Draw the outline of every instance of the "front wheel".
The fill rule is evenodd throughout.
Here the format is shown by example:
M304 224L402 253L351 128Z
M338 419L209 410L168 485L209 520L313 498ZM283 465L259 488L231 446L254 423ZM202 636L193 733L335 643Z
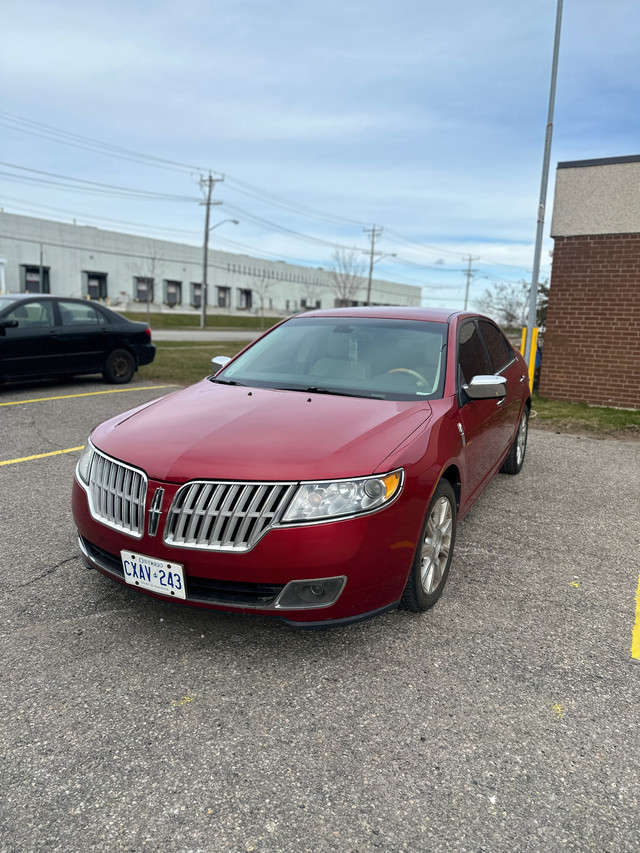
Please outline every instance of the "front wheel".
M125 384L131 381L135 373L136 367L134 358L129 351L122 349L116 349L108 355L105 361L103 372L103 376L106 381L113 384Z
M529 411L526 405L523 410L517 432L510 450L501 468L501 472L514 475L519 473L523 465L526 451L528 432L528 427Z
M431 500L402 599L405 608L414 612L422 612L432 607L441 595L448 575L452 558L455 538L457 514L456 498L451 484L445 480L441 480L435 490Z

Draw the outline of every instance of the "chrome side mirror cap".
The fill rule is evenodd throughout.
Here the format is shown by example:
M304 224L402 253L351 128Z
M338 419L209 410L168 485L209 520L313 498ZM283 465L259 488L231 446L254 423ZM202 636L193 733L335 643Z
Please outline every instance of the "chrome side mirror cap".
M471 379L470 383L462 386L464 390L470 399L474 400L498 398L505 398L507 391L507 381L504 377L496 375L476 375Z
M232 358L221 355L219 355L211 359L211 363L213 367L214 371L214 375L224 368L231 360Z

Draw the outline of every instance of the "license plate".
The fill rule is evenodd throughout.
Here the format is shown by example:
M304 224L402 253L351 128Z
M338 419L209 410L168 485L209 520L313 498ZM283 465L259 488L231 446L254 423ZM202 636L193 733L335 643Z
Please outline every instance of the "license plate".
M186 593L183 569L182 565L161 560L130 551L121 551L121 556L125 579L126 583L166 596L185 599Z

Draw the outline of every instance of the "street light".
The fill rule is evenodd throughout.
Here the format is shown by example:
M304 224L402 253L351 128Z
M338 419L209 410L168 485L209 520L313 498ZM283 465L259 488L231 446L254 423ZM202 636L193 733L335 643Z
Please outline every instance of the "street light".
M207 210L207 226L205 230L203 268L202 282L201 287L201 313L200 328L206 329L206 317L207 295L208 288L207 281L208 251L209 233L221 225L230 222L238 226L239 221L235 219L225 219L209 227L208 224L208 207Z

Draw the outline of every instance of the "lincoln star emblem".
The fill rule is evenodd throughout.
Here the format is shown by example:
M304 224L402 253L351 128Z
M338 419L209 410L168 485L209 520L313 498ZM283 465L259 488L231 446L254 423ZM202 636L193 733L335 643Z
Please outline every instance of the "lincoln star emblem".
M157 532L161 515L164 492L164 488L157 488L155 492L150 506L149 513L148 532L150 536L155 536Z

